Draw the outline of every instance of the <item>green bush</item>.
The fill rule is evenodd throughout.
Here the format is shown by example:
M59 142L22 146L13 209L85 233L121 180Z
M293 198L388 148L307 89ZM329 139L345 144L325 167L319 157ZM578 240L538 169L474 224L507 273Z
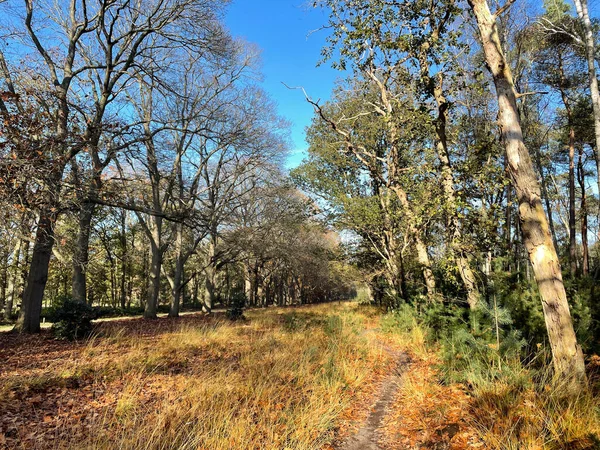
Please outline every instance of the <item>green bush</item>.
M53 323L52 329L56 338L61 339L71 340L83 338L89 336L93 327L91 321L97 317L96 312L92 307L83 302L71 299L65 299L60 304L53 307L49 315L50 319Z
M232 321L245 320L244 312L244 308L246 303L246 297L243 291L236 291L232 293L228 308L226 312L226 317Z
M418 321L417 313L414 307L408 304L402 304L397 308L385 315L382 320L381 325L384 332L393 332L397 331L404 332L410 332Z

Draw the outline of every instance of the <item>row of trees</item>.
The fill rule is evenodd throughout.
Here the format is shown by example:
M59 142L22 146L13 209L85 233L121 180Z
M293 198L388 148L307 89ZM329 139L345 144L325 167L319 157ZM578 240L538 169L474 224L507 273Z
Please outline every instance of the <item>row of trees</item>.
M579 389L585 381L584 359L573 324L558 255L562 256L573 288L572 299L584 292L588 277L597 270L595 238L588 230L598 225L598 144L592 132L596 118L597 88L595 69L594 30L583 3L576 0L576 16L571 5L558 1L549 2L535 20L528 4L515 13L511 0L492 13L486 0L470 0L466 6L455 1L358 1L325 0L321 4L330 11L329 44L323 58L350 75L335 89L331 100L323 105L307 97L317 113L308 132L310 158L292 174L297 183L321 201L335 224L354 233L356 262L371 271L372 288L391 304L423 295L430 302L436 299L465 304L474 313L496 296L498 279L535 280L556 372L570 380L574 389Z
M217 304L243 295L252 305L281 304L325 300L348 294L351 287L341 278L346 268L340 262L339 240L315 221L312 203L286 183L280 168L287 146L287 123L277 116L275 106L258 85L257 52L252 46L232 38L221 22L226 2L213 0L140 0L40 2L3 3L0 58L0 156L0 197L4 210L0 247L0 303L7 319L18 309L17 331L38 332L43 303L63 296L84 302L126 307L136 303L144 307L144 317L155 318L161 299L169 299L171 316L178 316L182 301L200 302L208 312Z
M352 274L343 258L338 237L315 220L316 214L345 232L352 262L368 274L374 297L392 306L404 301L466 305L475 329L477 313L500 294L535 282L536 308L518 307L524 326L537 309L544 321L556 373L565 376L576 390L585 382L584 361L570 309L577 307L575 319L597 333L594 283L599 265L597 259L598 197L600 189L600 98L596 73L595 29L583 0L574 0L574 6L554 0L537 12L510 0L492 13L486 0L441 0L322 0L329 13L329 43L322 55L347 75L325 105L306 97L317 113L308 133L309 158L291 174L296 185L311 195L310 201L288 184L279 167L286 149L286 123L274 114L275 107L257 85L256 50L232 38L222 24L224 2L215 0L117 0L105 1L73 0L61 4L25 1L21 4L4 3L0 69L2 80L0 197L4 205L0 249L0 299L9 317L20 299L18 331L37 332L45 293L93 303L143 304L146 317L155 317L162 298L169 298L171 316L177 316L182 301L199 302L209 311L218 303L240 297L255 305L331 299L349 295ZM560 264L568 273L569 303Z

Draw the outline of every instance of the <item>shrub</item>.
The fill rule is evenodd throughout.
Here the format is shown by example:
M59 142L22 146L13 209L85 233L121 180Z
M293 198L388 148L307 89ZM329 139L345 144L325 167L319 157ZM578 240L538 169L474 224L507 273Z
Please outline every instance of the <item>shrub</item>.
M92 330L92 325L91 321L96 318L96 312L92 307L83 302L71 299L65 299L60 304L55 306L50 313L50 319L53 323L52 329L55 336L59 339L64 339L71 340L83 338L89 336Z
M240 291L236 291L232 293L229 305L229 307L226 312L226 317L232 321L245 320L244 312L244 308L246 303L246 297L244 293Z

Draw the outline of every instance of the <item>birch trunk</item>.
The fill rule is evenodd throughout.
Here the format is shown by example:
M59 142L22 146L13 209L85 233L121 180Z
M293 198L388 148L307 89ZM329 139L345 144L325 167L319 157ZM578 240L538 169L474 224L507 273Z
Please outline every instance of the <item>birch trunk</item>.
M509 173L517 194L522 235L539 289L543 307L544 316L552 352L555 375L566 381L570 392L575 392L582 389L586 383L585 367L582 351L577 342L571 318L558 257L551 237L545 212L542 205L540 187L527 149L524 143L517 105L517 96L512 79L512 74L501 47L496 21L497 17L490 12L487 0L468 0L476 19L487 64L494 80L498 102L498 120L501 127L506 151Z
M449 222L450 245L452 249L454 258L458 268L461 279L467 293L467 301L471 310L475 309L479 303L480 295L477 285L475 276L470 266L469 260L464 248L458 215L458 203L456 198L454 177L450 160L448 149L446 128L448 104L443 93L443 75L440 73L438 77L438 82L434 89L434 97L437 105L438 113L438 117L436 121L436 135L437 139L436 148L436 152L441 166L442 182L445 198L450 213Z
M600 94L596 72L595 63L595 56L596 56L593 27L589 16L587 0L573 0L579 18L582 23L584 31L584 42L586 53L586 58L588 69L588 79L592 100L594 120L595 144L595 156L597 171L597 184L600 191Z
M412 214L410 206L406 192L397 185L392 187L400 202L404 212L408 217L408 222L409 234L412 236L417 254L417 261L420 265L426 289L427 296L432 297L436 291L436 285L434 276L431 268L431 264L427 248L422 240L420 230L418 230L415 224L415 218Z

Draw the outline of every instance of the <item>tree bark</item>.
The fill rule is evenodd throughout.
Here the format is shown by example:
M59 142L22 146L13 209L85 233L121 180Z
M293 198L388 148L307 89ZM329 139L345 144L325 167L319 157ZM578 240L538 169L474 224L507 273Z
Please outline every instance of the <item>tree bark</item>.
M542 205L540 187L527 149L524 143L517 105L517 96L512 79L512 74L504 55L499 38L497 26L497 17L490 12L487 0L469 0L469 4L476 19L487 64L495 84L499 110L498 118L501 128L506 151L509 172L517 194L521 227L524 244L528 252L540 293L546 325L553 357L553 364L556 376L566 380L569 392L580 391L586 384L586 379L583 355L575 335L564 286L558 257L551 237L545 212Z
M582 276L589 276L589 256L588 233L588 222L587 199L585 180L585 171L583 163L583 146L579 146L578 158L577 175L581 193L580 211L582 248Z
M159 244L151 242L151 262L149 270L149 277L150 281L149 285L149 289L145 306L144 314L144 318L156 319L157 315L157 309L159 300L160 292L161 271L162 269L163 255Z
M449 213L449 241L459 273L467 294L467 301L471 310L475 309L479 303L480 295L475 276L470 266L469 260L465 250L458 215L458 204L456 196L454 178L448 150L446 127L447 121L447 111L449 106L443 92L443 75L440 71L438 81L433 90L438 112L436 123L436 152L441 166L442 184Z
M576 229L576 215L575 182L575 138L574 129L571 123L569 127L569 208L569 257L571 276L574 278L577 274L577 252Z
M544 173L541 157L541 150L539 146L535 146L535 158L538 169L540 175L541 185L541 190L544 201L546 205L546 210L548 215L548 219L551 235L555 248L558 247L555 229L554 224L552 208L548 191L546 177ZM512 192L512 187L508 186L510 192Z
M562 101L566 111L569 130L568 144L569 166L568 178L569 202L569 253L570 273L571 277L575 277L577 272L577 253L576 230L576 219L575 178L575 132L573 120L573 114L570 102L566 90L568 83L564 70L562 54L559 53L558 66L560 80L560 84L559 88Z
M408 230L410 235L413 239L417 255L417 261L420 265L426 289L427 295L431 298L436 292L436 285L427 248L422 240L420 231L415 224L415 218L412 213L406 192L398 185L394 185L393 189L397 196L403 209L404 214L407 215L408 221Z
M127 305L127 294L126 283L128 263L127 247L126 230L126 213L122 210L120 220L120 232L119 241L121 248L121 263L120 286L120 304L122 309L125 309Z
M89 259L89 242L91 230L91 225L95 207L91 202L83 204L79 213L79 228L73 258L72 298L86 303L87 299L87 293L86 276Z
M584 42L586 54L586 58L588 69L588 79L592 100L594 120L595 144L595 157L597 172L597 178L598 188L600 191L600 94L596 72L595 61L596 54L595 47L593 27L589 16L587 0L573 0L576 8L577 14L583 26L584 32Z
M206 292L204 308L207 313L211 313L216 300L216 261L215 256L216 248L215 237L212 235L208 245L207 260L205 271L205 292Z
M40 318L45 287L47 282L48 276L49 264L52 253L52 248L54 244L54 228L57 217L57 210L54 208L45 208L40 213L29 271L22 301L21 309L18 320L15 326L15 330L22 333L38 333L40 330Z
M179 317L180 307L180 302L183 285L183 276L185 261L183 250L183 225L177 223L176 228L175 251L175 264L173 280L173 284L171 288L171 303L169 313L169 317Z
M12 312L14 303L14 299L17 294L19 275L20 259L21 255L22 239L18 238L12 253L11 259L12 261L12 267L8 274L8 283L6 297L6 301L4 307L4 315L6 319L10 319Z

